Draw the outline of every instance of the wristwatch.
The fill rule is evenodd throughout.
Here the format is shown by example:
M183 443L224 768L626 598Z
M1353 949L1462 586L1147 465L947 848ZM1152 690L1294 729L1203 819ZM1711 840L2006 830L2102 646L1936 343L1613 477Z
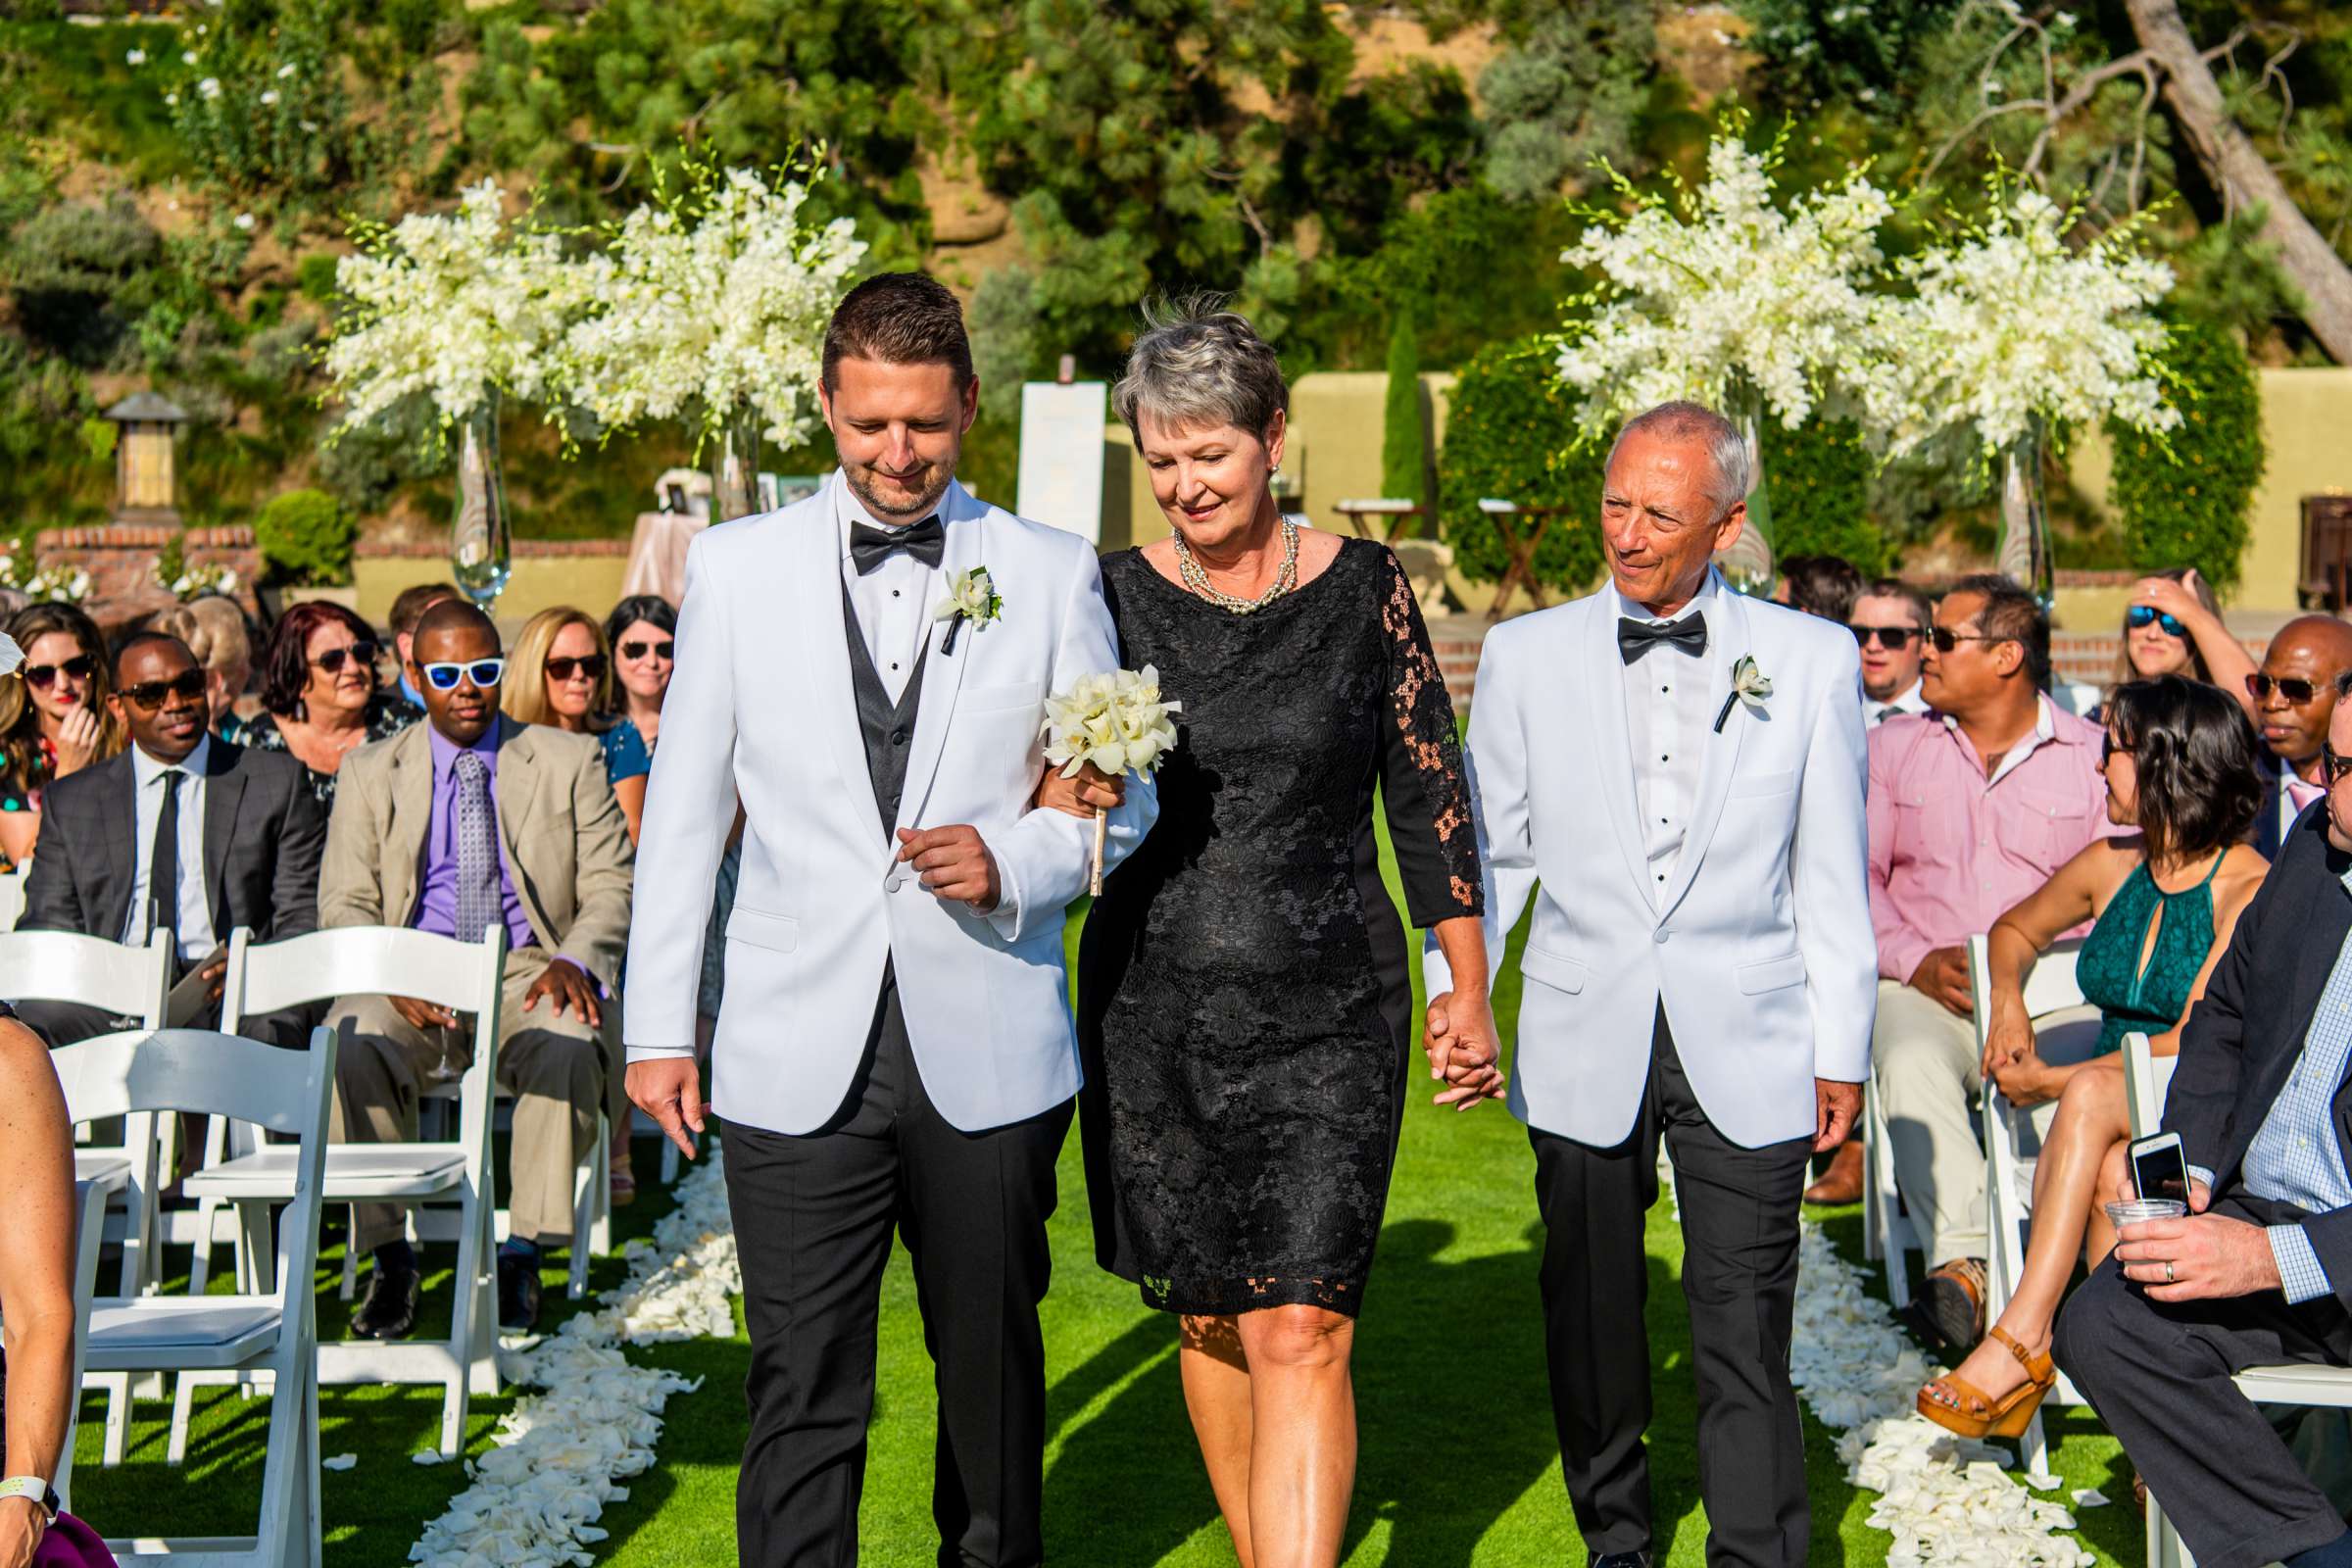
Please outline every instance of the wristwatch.
M48 1481L42 1477L26 1475L0 1479L0 1498L23 1497L34 1500L41 1506L49 1522L54 1523L61 1506L60 1498Z

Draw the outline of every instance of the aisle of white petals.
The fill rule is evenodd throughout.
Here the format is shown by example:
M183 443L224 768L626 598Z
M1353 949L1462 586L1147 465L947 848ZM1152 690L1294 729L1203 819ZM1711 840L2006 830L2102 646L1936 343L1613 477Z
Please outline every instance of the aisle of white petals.
M1918 1568L1930 1564L1963 1564L1970 1568L2088 1568L2096 1559L2072 1533L2077 1523L2065 1503L2034 1496L2058 1485L2050 1476L2033 1476L2022 1486L2002 1470L2012 1459L2004 1447L1963 1441L1916 1414L1913 1401L1920 1385L1936 1371L1898 1328L1888 1305L1865 1290L1864 1272L1838 1254L1822 1230L1807 1222L1802 1233L1791 1363L1794 1383L1822 1425L1841 1432L1838 1449L1853 1486L1880 1494L1866 1522L1894 1536L1886 1558L1889 1568ZM2094 1491L2079 1491L2072 1500L2092 1507L2107 1500Z
M700 1386L672 1371L629 1364L621 1347L734 1334L731 1298L741 1292L740 1272L718 1149L707 1143L704 1157L676 1187L676 1207L656 1224L653 1239L629 1244L627 1282L603 1296L600 1307L568 1318L555 1335L500 1350L501 1370L509 1382L547 1391L519 1398L501 1422L491 1450L467 1466L472 1483L425 1530L408 1557L432 1568L585 1568L595 1560L589 1548L608 1535L595 1524L606 1503L628 1496L620 1481L649 1469L668 1395Z

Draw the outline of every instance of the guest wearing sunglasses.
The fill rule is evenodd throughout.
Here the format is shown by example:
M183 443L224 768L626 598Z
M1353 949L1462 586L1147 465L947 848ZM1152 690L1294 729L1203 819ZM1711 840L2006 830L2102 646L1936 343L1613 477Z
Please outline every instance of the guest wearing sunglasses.
M2216 686L2238 702L2258 725L2260 720L2243 683L2255 670L2255 662L2223 621L2211 588L2194 568L2173 568L2144 576L2135 585L2125 614L2122 642L2109 691L2132 680L2150 680L2172 673Z
M606 639L613 651L617 687L614 731L631 730L649 759L658 742L662 710L674 669L676 614L674 608L661 597L649 594L626 597L616 606L605 623Z
M53 781L122 753L127 738L108 705L109 675L104 640L96 624L79 609L63 603L44 603L18 610L6 629L25 655L21 681L0 681L0 850L12 863L31 858L39 831L45 790Z
M2339 700L2339 681L2352 667L2352 626L2329 615L2314 614L2293 619L2272 636L2261 668L2244 676L2239 692L2249 703L2264 748L2264 802L2255 826L2254 843L2267 858L2276 858L2298 817L2328 793L2320 758Z
M2045 693L2049 670L2049 621L2034 597L2004 576L1986 574L1956 582L1937 609L1923 668L1923 693L1932 712L1890 719L1871 733L1867 803L1870 903L1878 939L1880 985L1873 1048L1876 1092L1887 1123L1895 1180L1933 1266L1915 1305L1917 1328L1955 1349L1971 1348L1984 1334L1987 1234L1984 1156L1970 1111L1984 1082L1974 1029L1966 946L2094 839L2123 830L2109 822L2099 728L2059 709Z
M342 763L358 747L401 733L421 718L421 711L382 685L377 666L385 648L369 625L349 609L322 601L306 601L288 610L274 628L265 660L261 697L266 711L251 724L230 732L239 743L260 750L289 754L304 766L311 789L323 809L331 809Z
M546 725L597 738L633 845L638 835L651 760L642 733L613 719L612 659L605 628L581 610L557 606L533 615L516 639L499 705L506 716L519 723Z
M1923 591L1897 578L1887 577L1871 582L1854 602L1848 620L1860 649L1865 727L1871 729L1899 714L1923 712L1928 706L1919 689L1928 629L1933 619L1933 608Z
M266 942L314 930L325 817L293 759L244 748L209 734L211 677L182 642L159 631L126 638L116 656L110 709L132 742L125 752L61 780L48 791L41 847L26 881L26 907L19 928L70 931L141 946L157 931L171 931L179 970L207 965L215 1004L230 931L245 926ZM71 1004L25 1002L19 1012L57 1046L136 1023ZM256 1037L299 1045L304 1019L291 1013L268 1020Z
M473 942L496 920L509 934L496 1081L516 1096L509 1168L511 1230L497 1262L501 1327L528 1331L539 1312L541 1250L572 1245L572 1176L607 1102L605 1023L613 1000L630 918L633 854L594 739L502 717L496 699L513 670L490 619L464 601L443 601L422 614L411 648L429 720L352 759L331 821L318 894L322 926L400 925ZM414 1140L420 1091L464 1073L471 1028L448 1010L409 998L358 997L338 1001L327 1021L350 1029L339 1056L332 1139L366 1143ZM362 1206L351 1245L373 1255L375 1266L352 1329L362 1338L402 1339L415 1327L419 1272L398 1208Z

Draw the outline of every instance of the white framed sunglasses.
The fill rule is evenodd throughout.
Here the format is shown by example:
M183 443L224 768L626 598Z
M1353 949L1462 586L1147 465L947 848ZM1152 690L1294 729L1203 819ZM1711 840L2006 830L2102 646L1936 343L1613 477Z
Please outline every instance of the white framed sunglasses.
M500 683L507 662L503 657L463 662L434 662L421 665L421 671L430 687L439 691L450 691L457 688L462 679L470 679L477 688L494 688Z

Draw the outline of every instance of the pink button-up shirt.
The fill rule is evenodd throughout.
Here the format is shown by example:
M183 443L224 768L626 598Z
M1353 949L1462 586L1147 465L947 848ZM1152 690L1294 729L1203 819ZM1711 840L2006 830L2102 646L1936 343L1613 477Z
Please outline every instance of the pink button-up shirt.
M2099 726L2058 710L2044 698L2036 730L2006 758L1989 782L1981 759L1956 722L1936 714L1897 716L1869 734L1868 817L1870 899L1882 976L1906 983L1931 950L1961 945L2046 882L2056 869L2094 839L2126 831L2107 821Z

